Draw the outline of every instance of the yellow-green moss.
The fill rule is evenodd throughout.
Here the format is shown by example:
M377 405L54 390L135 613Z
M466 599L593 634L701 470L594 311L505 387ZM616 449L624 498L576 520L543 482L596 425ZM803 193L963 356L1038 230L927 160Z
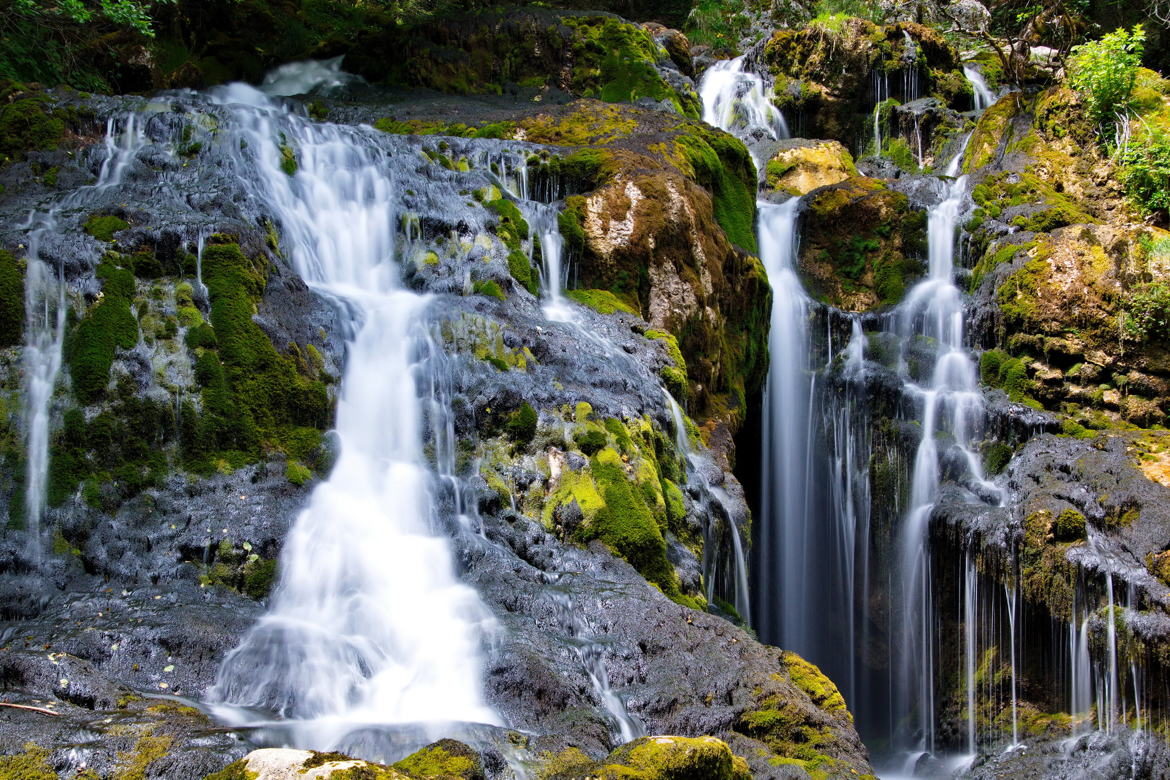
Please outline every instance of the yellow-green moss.
M852 719L852 715L848 711L845 702L836 685L815 666L795 653L786 650L783 657L785 666L793 683L810 697L814 704L829 712L844 712Z
M100 215L96 214L89 217L83 227L86 232L100 241L107 242L113 241L115 233L126 229L130 226L125 220L113 215Z
M25 744L23 752L5 756L0 756L0 780L56 780L58 776L55 770L48 763L49 751L30 742Z
M305 484L312 476L312 472L309 468L299 461L295 459L289 459L286 464L285 475L289 482L299 487Z
M609 755L591 775L602 778L635 778L642 780L750 780L751 773L745 760L733 754L727 744L717 738L708 736L693 738L669 736L644 737L622 746Z
M635 316L639 316L638 312L631 306L619 298L612 291L600 289L579 289L566 291L565 295L572 300L588 307L601 314L610 315L620 311Z
M206 776L203 780L257 780L260 774L248 770L246 760L241 759L230 764L222 770Z
M138 739L132 751L125 753L119 753L117 757L118 765L114 774L114 780L145 780L150 765L165 756L173 743L173 737L166 735L155 735L151 733L146 733Z
M681 400L687 397L689 389L687 366L675 336L668 332L652 329L648 329L645 333L646 337L662 342L673 365L664 367L660 374L667 389L675 398Z
M413 777L427 778L431 777L454 778L463 778L482 777L478 755L467 745L451 739L445 739L422 749L393 765L393 768L409 774Z

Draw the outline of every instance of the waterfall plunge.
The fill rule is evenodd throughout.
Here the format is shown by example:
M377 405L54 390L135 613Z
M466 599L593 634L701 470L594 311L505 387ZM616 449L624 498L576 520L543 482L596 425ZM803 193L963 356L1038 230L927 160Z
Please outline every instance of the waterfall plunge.
M321 749L351 749L373 726L426 722L499 722L481 696L480 635L491 618L475 592L458 581L448 543L432 529L436 513L433 479L422 454L422 419L415 354L427 345L420 320L427 298L401 288L394 259L396 215L387 155L362 130L309 122L289 114L251 87L233 85L218 92L238 123L239 170L258 169L258 181L242 180L248 192L278 216L284 244L298 273L320 294L336 301L352 332L336 418L341 454L328 480L317 486L291 531L281 558L281 578L266 614L222 664L216 685L209 694L227 720L247 724L282 717L294 743ZM281 134L297 149L299 168L294 177L279 169Z

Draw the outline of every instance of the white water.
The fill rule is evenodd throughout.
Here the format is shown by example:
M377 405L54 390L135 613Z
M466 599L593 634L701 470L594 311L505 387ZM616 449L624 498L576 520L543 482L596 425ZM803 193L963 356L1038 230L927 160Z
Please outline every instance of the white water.
M912 717L910 729L900 740L909 749L934 751L934 671L937 667L928 536L928 525L940 482L936 432L949 433L965 459L972 479L984 483L981 466L972 446L978 434L982 416L982 399L975 366L964 346L963 299L953 280L957 222L966 185L965 176L948 183L941 202L928 211L929 275L913 288L897 312L896 328L904 347L920 336L928 338L935 348L935 364L928 383L920 386L918 378L909 375L904 353L901 361L909 392L921 399L921 432L912 472L909 507L901 533L902 611L901 645L895 688L898 693L898 715ZM965 651L973 656L974 646Z
M974 66L965 64L962 71L972 86L974 101L974 110L982 111L991 106L995 101L995 95L989 87L982 73Z
M73 191L47 211L30 215L25 283L25 346L23 355L24 373L26 379L24 412L26 443L25 519L33 558L40 556L40 525L45 508L49 460L49 440L52 398L62 363L62 351L66 326L65 280L59 267L50 267L51 259L41 256L45 241L58 231L60 213L80 208L93 193L118 187L129 165L145 142L138 116L130 113L119 122L112 118L107 121L104 145L106 153L96 183Z
M421 320L428 299L402 288L394 259L397 216L389 156L364 130L312 123L291 115L248 86L232 84L215 95L231 108L240 138L226 141L239 148L241 178L248 191L278 218L284 247L297 271L319 294L335 300L352 333L337 411L340 456L328 480L318 485L289 535L280 562L280 581L266 614L224 661L209 697L226 719L243 724L281 718L293 744L321 749L341 748L356 731L389 724L450 721L498 723L498 717L482 700L481 640L492 619L474 591L458 581L449 544L438 532L433 476L424 459L416 354L427 345ZM283 133L296 152L300 169L293 178L281 171L278 140ZM257 181L246 180L253 164L260 174Z
M703 107L703 120L742 139L763 138L778 140L789 137L788 127L781 112L772 104L772 93L760 76L744 69L744 56L717 62L704 73L699 89Z
M810 650L814 597L810 567L818 563L809 559L810 537L809 533L811 404L813 381L809 365L808 298L796 274L797 228L800 200L795 197L781 205L758 203L758 237L761 255L774 294L769 336L770 364L765 391L763 418L761 523L759 536L760 560L768 562L757 571L759 590L768 599L757 608L757 629L765 639L807 656Z

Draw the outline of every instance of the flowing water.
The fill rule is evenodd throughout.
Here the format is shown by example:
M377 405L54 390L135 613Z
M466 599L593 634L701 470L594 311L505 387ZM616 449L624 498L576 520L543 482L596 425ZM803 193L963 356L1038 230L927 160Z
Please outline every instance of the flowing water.
M27 455L24 510L33 559L39 558L41 541L40 524L45 507L49 465L49 441L52 400L62 362L67 308L62 262L48 253L45 246L57 234L62 214L81 208L96 194L116 190L135 155L145 142L138 115L132 113L118 119L110 119L107 124L104 145L105 154L96 183L74 190L44 212L31 214L28 222L27 267L25 281L25 345L23 359L25 378L25 404L24 415Z
M967 64L963 66L964 74L972 86L974 106L975 111L982 111L990 107L995 101L995 95L989 87L981 71L973 65Z
M772 102L772 90L766 86L762 77L744 68L746 59L742 57L717 62L706 71L700 84L699 91L703 106L703 121L729 132L744 140L778 140L788 138L789 132L783 114ZM761 160L756 160L757 168L762 169Z
M422 321L428 298L402 288L395 262L396 190L386 149L373 141L367 129L313 123L292 114L255 89L234 84L218 91L215 97L229 108L236 126L239 170L246 190L279 220L283 246L300 276L319 294L335 301L351 333L337 411L340 456L327 481L318 485L292 528L281 556L281 576L267 613L224 661L210 698L229 721L247 724L280 720L292 743L322 749L343 749L369 737L370 727L449 721L499 723L499 717L483 702L481 644L492 619L474 591L458 581L448 543L436 531L435 479L422 454L423 422L418 378L420 357L428 347ZM295 147L299 166L293 177L281 170L281 142Z

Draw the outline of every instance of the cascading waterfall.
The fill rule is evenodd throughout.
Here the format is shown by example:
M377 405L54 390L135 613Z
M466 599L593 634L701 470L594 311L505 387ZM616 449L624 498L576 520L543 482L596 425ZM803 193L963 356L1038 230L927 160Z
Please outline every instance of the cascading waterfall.
M24 416L26 441L25 515L32 556L36 559L40 554L40 524L45 507L49 465L49 439L52 397L62 362L67 310L64 280L61 269L52 267L52 260L43 256L46 241L58 231L60 213L79 208L95 193L116 188L135 155L145 142L138 115L132 113L118 119L112 118L107 121L104 148L106 154L95 183L69 193L48 211L31 215L25 229L29 230L25 287L25 326L26 340L23 357L24 371L26 379Z
M703 76L699 90L703 105L703 120L742 139L784 139L789 137L788 128L782 113L772 102L772 94L760 76L745 69L743 56L713 64ZM761 161L756 160L758 169Z
M499 718L481 699L481 638L491 619L474 590L458 582L447 541L435 533L436 511L433 477L424 460L416 352L427 348L421 321L428 299L400 287L394 259L397 216L389 155L366 129L313 123L289 113L252 87L231 84L214 95L231 112L238 137L226 141L236 149L241 183L279 220L283 242L299 275L318 293L335 301L351 332L337 413L340 456L328 480L317 486L290 533L281 557L281 577L267 612L224 661L209 698L229 722L272 725L293 736L281 740L319 749L369 750L370 730L388 724L462 721L497 723ZM282 137L297 150L299 169L293 177L280 169Z
M780 205L759 203L758 232L761 255L774 293L769 340L771 358L763 409L762 482L758 560L766 562L755 571L759 592L765 595L757 606L757 630L763 638L806 655L812 650L810 628L816 608L808 553L811 543L809 518L811 497L810 440L812 381L809 363L808 298L796 274L797 227L801 199L794 198Z
M980 112L990 107L995 101L995 95L989 87L981 71L973 65L965 64L963 68L963 72L972 87L974 106L975 111Z
M928 276L911 290L894 315L894 327L904 347L924 336L935 348L934 368L927 384L909 374L904 351L901 363L908 391L921 400L921 436L913 464L909 505L901 532L902 615L900 655L897 670L898 713L903 717L914 715L910 732L899 740L904 746L934 752L934 680L936 641L934 631L928 526L940 481L937 433L948 433L966 461L968 471L976 481L983 482L982 468L972 446L982 418L982 398L975 366L964 345L964 316L962 296L953 281L957 220L967 180L961 176L947 185L942 201L928 211Z

